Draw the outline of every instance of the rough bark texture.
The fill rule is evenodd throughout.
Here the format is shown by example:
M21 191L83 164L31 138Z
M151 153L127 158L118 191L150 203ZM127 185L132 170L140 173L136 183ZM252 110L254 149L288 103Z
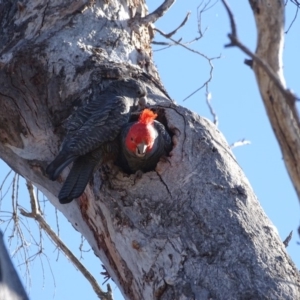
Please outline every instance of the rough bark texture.
M127 299L300 299L299 274L288 256L276 230L264 214L253 192L224 139L216 127L210 122L173 103L162 88L155 70L151 62L151 27L147 25L137 26L138 22L129 22L137 11L144 17L146 10L144 1L57 1L29 0L22 3L10 0L0 4L1 35L0 54L0 155L14 170L35 183L48 198L86 238ZM149 102L164 110L162 118L173 135L173 149L167 162L160 162L155 171L143 174L141 178L126 174L113 165L97 172L82 196L68 205L60 205L56 197L67 174L67 169L57 182L51 182L44 174L45 167L56 155L64 135L63 124L75 109L106 86L109 80L126 76L133 77L144 82L147 87Z
M265 70L255 63L253 67L262 98L272 127L276 137L279 143L286 166L300 201L300 124L299 117L296 105L296 98L287 90L283 73L283 64L282 60L284 41L284 23L285 3L283 0L273 1L265 1L249 0L255 18L258 34L256 53L260 59L264 61L277 76L278 80L277 84Z

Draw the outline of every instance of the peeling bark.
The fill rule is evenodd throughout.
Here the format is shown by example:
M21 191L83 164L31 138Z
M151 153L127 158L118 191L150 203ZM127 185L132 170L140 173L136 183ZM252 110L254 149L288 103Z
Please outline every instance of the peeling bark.
M23 9L16 2L0 3L1 37L0 56L0 156L16 171L36 185L48 198L85 237L127 299L300 299L299 273L289 258L275 229L263 212L249 184L222 135L212 123L173 103L163 88L151 59L151 25L130 26L128 22L138 11L143 19L147 11L143 1L57 1L29 0L22 3ZM140 179L133 175L127 175L114 165L98 170L82 196L68 205L60 205L56 197L69 170L64 171L57 182L51 182L44 174L45 167L57 153L65 132L63 126L74 110L102 90L112 80L128 76L144 82L147 87L150 103L163 110L168 128L173 135L173 149L168 160L159 162L155 171L144 173Z

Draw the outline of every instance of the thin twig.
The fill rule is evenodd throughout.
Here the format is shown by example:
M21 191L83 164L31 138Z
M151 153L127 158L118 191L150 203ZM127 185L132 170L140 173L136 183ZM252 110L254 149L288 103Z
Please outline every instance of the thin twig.
M5 192L2 191L4 187L4 185L6 181L10 175L10 174L14 171L10 170L5 177L2 182L0 188L0 196L1 196L0 200L0 204L2 204L2 200L3 200L10 190L11 186L13 185L14 179L12 179L12 180L7 188Z
M202 53L198 51L188 47L183 44L179 42L178 42L172 38L167 36L167 34L166 34L157 28L154 28L154 30L161 34L163 36L169 39L176 44L181 46L187 50L197 54L207 59L208 59L208 57Z
M202 14L214 6L218 1L219 0L216 0L213 4L208 7L211 1L206 2L202 8L203 0L201 3L197 8L197 12L198 26L199 37L196 39L198 39L202 38L207 30L207 26L202 32Z
M175 45L178 45L184 48L189 51L199 55L208 61L210 68L210 74L208 79L198 88L182 100L182 102L186 100L206 86L207 91L208 89L208 83L212 80L214 67L212 63L212 60L220 58L221 56L210 58L205 55L202 53L187 46L187 44L189 44L198 40L202 37L204 33L202 33L201 28L201 14L216 4L216 2L212 4L212 5L208 7L208 5L210 2L209 0L204 6L198 13L198 23L199 37L197 37L191 41L187 43L182 43L181 40L179 42L170 37L180 28L185 25L186 22L189 16L189 13L184 20L177 29L168 34L165 33L157 28L154 28L155 32L156 31L166 38L172 41L174 43L172 44L159 43L164 45L168 46L167 47L154 51L158 51L163 50ZM208 104L211 112L214 117L214 121L217 122L215 117L217 116L215 115L211 107L208 102ZM159 44L158 42L154 42L155 44ZM199 10L200 5L197 9Z
M298 6L297 4L296 11L295 15L291 23L288 28L285 32L285 34L287 34L291 28L295 21L297 17L299 8L299 4Z
M178 41L175 42L177 43L173 43L161 42L153 41L150 43L158 45L166 46L168 46L157 50L154 50L155 52L164 50L173 46L178 45L178 43L180 43L182 39L181 37Z
M284 247L288 247L289 243L290 242L292 238L293 230L292 230L287 237L283 242L283 244L286 246Z
M26 239L22 228L26 228L31 237L32 237L30 230L22 221L18 213L17 207L19 206L18 201L19 178L19 174L15 173L13 178L12 185L12 193L11 197L12 205L12 215L10 219L9 224L12 220L13 224L12 229L12 233L10 234L9 239L10 243L15 236L17 246L12 255L13 258L17 253L22 257L23 264L24 262L25 267L26 281L27 279L30 287L31 285L31 281L29 263L29 258L28 247L30 243L26 241Z
M169 46L165 48L168 48L170 47L174 44L172 44L165 42L152 41L151 43L156 45L167 46Z
M208 79L198 88L190 94L183 99L182 101L186 101L188 99L203 88L208 85L209 81L210 83L213 77L213 71L214 67L212 63L212 60L217 59L218 59L222 56L220 55L221 56L210 58L209 58L205 56L205 57L207 60L210 66L210 74Z
M292 3L299 7L300 7L300 2L296 0L291 0Z
M104 275L104 279L105 279L103 283L102 284L102 285L106 283L108 280L112 279L109 273L103 264L102 263L102 268L103 266L104 271L100 273L103 277Z
M81 272L84 276L90 283L92 287L97 295L101 300L113 300L111 289L108 283L107 287L108 291L106 292L102 291L93 275L85 268L77 258L69 249L50 227L43 217L39 209L39 204L38 206L37 200L35 196L33 186L31 182L27 180L26 182L29 193L31 206L31 212L27 212L23 209L19 208L21 214L26 217L35 219L43 230L45 231L57 247L63 251L63 252Z
M5 183L10 174L13 172L11 168L10 170L6 175L4 179L2 181L0 188L1 191L3 187L3 186Z
M233 14L226 0L222 0L222 2L224 5L227 12L229 16L230 23L231 29L231 35L235 37L237 37L237 33L236 26Z
M181 38L174 43L170 43L157 41L153 41L150 43L157 45L168 46L163 48L159 49L153 51L156 52L164 50L173 46L179 45L180 43L185 46L188 45L189 45L193 43L199 39L200 38L196 38L190 41L182 43L182 38Z
M218 125L218 117L211 104L211 94L208 90L208 82L206 85L206 102L209 108L210 112L213 117L213 122L217 127Z
M191 13L189 12L188 12L185 18L182 22L176 29L171 32L167 34L166 33L166 37L170 38L172 36L181 28L183 27L189 18L189 17Z
M184 101L191 97L193 95L200 90L209 83L212 79L213 68L212 60L220 58L221 56L210 58L198 51L188 47L183 44L179 42L178 42L172 38L167 36L165 33L160 30L156 28L154 30L161 34L163 36L169 39L176 44L188 50L189 51L199 55L207 60L210 66L210 75L207 81L203 83L203 85L197 89L192 93L183 99L182 101Z

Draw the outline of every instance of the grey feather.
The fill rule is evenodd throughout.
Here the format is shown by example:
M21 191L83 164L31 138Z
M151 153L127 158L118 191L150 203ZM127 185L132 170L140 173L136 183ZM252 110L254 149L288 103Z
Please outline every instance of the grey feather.
M70 162L74 161L77 157L82 156L100 147L103 144L115 140L122 128L129 120L132 110L136 109L146 96L146 89L144 85L138 81L133 79L125 79L112 82L99 97L95 99L85 106L77 110L75 114L71 118L68 125L68 132L62 144L60 153L47 167L46 172L51 180L56 180L61 172Z
M68 176L62 187L58 196L60 203L65 204L71 202L75 198L79 197L82 194L92 175L95 167L98 163L90 159L90 153L80 157L75 160Z
M93 151L83 156L78 157L74 162L69 174L58 196L60 203L65 204L71 202L72 200L81 196L93 174L94 170L100 165L110 160L114 161L117 157L119 151L118 147L119 143L116 139L115 141L106 143L100 147Z

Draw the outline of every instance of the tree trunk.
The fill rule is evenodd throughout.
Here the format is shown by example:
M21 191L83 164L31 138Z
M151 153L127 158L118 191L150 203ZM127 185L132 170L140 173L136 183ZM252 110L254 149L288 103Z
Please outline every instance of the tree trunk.
M296 103L298 99L291 91L287 89L283 72L283 55L284 39L285 0L276 1L271 5L266 1L249 0L255 18L258 34L256 54L265 64L269 68L269 73L256 61L253 62L253 68L264 105L271 125L280 147L285 164L300 201L300 121Z
M0 157L17 172L35 184L87 240L127 299L300 299L299 278L298 272L289 258L275 229L262 210L249 184L222 135L212 123L173 103L164 90L151 60L152 27L139 19L147 14L144 1L68 1L29 0L24 2L6 1L0 4L1 33L0 56ZM143 174L141 178L126 174L113 165L103 170L98 170L82 196L68 205L60 205L56 197L67 174L65 170L57 182L50 181L45 174L45 167L57 154L65 133L63 124L78 106L82 105L107 86L108 82L123 77L134 77L147 85L149 103L161 109L173 138L173 149L168 160L159 162L155 171Z

